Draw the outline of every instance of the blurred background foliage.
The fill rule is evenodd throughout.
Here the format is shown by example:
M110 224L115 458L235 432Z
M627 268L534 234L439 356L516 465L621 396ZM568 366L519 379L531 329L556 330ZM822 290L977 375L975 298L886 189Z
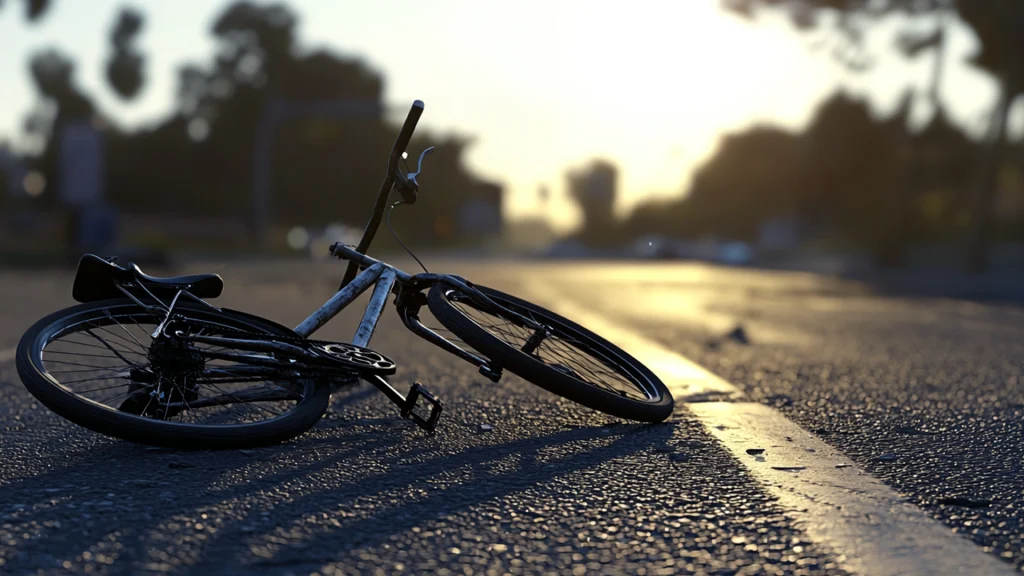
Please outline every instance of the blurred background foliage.
M814 34L842 67L853 72L870 70L881 58L933 59L932 81L927 89L909 89L895 112L880 118L865 101L839 89L819 106L806 128L798 132L762 123L722 136L716 149L676 198L645 201L624 217L614 211L621 194L615 161L601 158L566 171L567 191L579 207L583 222L569 241L605 254L652 235L687 242L710 238L762 245L781 229L800 246L862 251L878 267L904 267L910 247L925 245L956 246L965 270L983 271L993 242L1024 242L1024 148L1008 136L1011 109L1024 90L1024 3L1014 0L722 0L727 16L758 22L767 14L787 14L797 34ZM33 54L29 67L40 101L25 121L25 130L46 142L39 154L22 159L43 182L60 183L62 126L86 122L106 135L104 177L106 198L119 212L182 219L227 219L237 223L247 240L259 235L262 223L253 190L268 187L266 213L279 241L290 226L322 227L335 222L360 228L369 214L398 127L385 120L382 75L362 62L324 50L303 53L296 49L299 18L286 4L239 1L226 8L209 26L217 47L207 60L184 64L178 72L175 110L160 123L132 130L121 129L75 82L75 58L52 48ZM473 139L463 135L436 136L420 130L410 149L413 158L423 147L437 146L422 179L424 190L415 212L396 218L396 230L410 243L439 247L479 246L501 234L502 218L491 224L479 209L488 206L501 213L502 186L471 173L463 158ZM940 89L949 24L957 19L975 32L981 46L971 62L997 80L1000 95L984 138L973 138L949 118ZM137 41L147 28L144 13L123 7L108 33L107 83L120 99L132 100L146 84L146 58ZM62 199L54 193L19 195L0 192L0 208L60 211ZM910 16L894 44L871 48L864 39L892 13ZM913 102L921 97L930 101L935 113L923 127L911 128ZM45 18L53 3L44 0L22 0L28 25ZM535 239L553 234L539 222L519 222L520 233ZM20 185L0 177L0 190ZM0 0L0 11L19 2ZM337 113L347 102L356 113Z

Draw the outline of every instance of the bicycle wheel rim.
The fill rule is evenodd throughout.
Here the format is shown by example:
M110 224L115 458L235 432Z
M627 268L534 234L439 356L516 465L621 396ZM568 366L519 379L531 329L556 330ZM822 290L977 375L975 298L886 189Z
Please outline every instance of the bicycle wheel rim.
M326 387L307 379L300 382L301 398L292 402L291 408L273 416L246 422L232 421L225 423L163 420L121 411L107 403L77 393L66 378L58 378L47 368L46 351L58 335L77 333L73 327L100 317L119 316L126 312L137 317L147 317L135 303L118 300L81 305L52 314L40 321L28 331L18 347L18 372L30 392L44 404L66 419L101 433L131 441L162 446L219 448L253 446L276 442L298 435L315 423L325 410L329 397ZM192 317L199 316L236 330L243 328L269 334L294 335L289 329L257 317L230 310L220 312L189 305L181 305L181 309Z
M561 365L571 370L570 376L584 384L640 403L658 403L664 398L661 389L643 372L635 369L632 362L623 357L614 346L587 330L553 313L531 303L491 290L482 290L486 296L499 305L527 318L551 328L553 332L551 338L545 338L531 357L550 367ZM505 317L474 301L472 297L458 290L448 288L444 290L444 297L453 308L469 320L510 348L521 349L533 332L512 315ZM589 356L585 361L575 361L567 352L568 347ZM553 349L551 342L564 344ZM608 378L609 374L618 378Z

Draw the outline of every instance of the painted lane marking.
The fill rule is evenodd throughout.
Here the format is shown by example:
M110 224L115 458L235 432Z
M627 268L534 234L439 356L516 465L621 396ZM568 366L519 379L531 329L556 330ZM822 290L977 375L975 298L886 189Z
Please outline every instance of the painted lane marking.
M719 441L728 448L779 501L809 538L831 549L843 567L852 573L868 575L1002 574L1014 573L1012 566L985 552L970 540L956 534L947 526L929 518L917 507L859 467L835 449L785 417L776 408L753 402L730 403L712 402L687 405ZM765 448L761 457L745 453L748 448Z
M659 375L679 404L684 404L721 443L780 503L795 525L817 544L832 552L842 567L851 573L875 576L954 574L1014 574L1013 567L989 554L969 540L931 518L886 485L863 470L837 450L788 419L775 408L746 400L736 387L675 352L568 300L548 284L537 282L526 286L529 298L599 334L628 352ZM755 456L746 452L750 448L764 448L765 453Z

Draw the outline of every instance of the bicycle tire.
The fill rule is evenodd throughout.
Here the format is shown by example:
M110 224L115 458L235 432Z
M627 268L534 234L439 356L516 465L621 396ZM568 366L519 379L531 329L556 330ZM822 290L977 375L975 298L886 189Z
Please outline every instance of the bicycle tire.
M227 425L189 424L155 419L120 411L75 393L51 374L43 363L44 348L60 333L75 334L71 329L84 322L127 314L132 317L150 314L129 299L116 299L81 304L52 313L37 322L23 334L16 352L16 365L19 376L29 392L45 406L63 418L95 432L135 443L172 448L195 449L222 449L254 447L278 443L298 436L316 424L327 409L331 392L326 384L301 379L302 396L293 409L280 416L262 421ZM230 327L283 336L296 336L295 332L272 321L241 312L224 309L220 312L192 303L179 303L175 308L176 312L187 314L190 319L200 318Z
M482 354L495 364L550 392L592 409L624 419L646 422L661 422L672 414L674 401L670 393L658 377L640 362L614 344L576 323L537 305L493 289L477 285L472 286L498 304L540 322L551 328L556 337L567 337L589 349L601 365L614 370L618 375L631 380L634 386L642 386L651 397L646 399L625 397L623 392L612 391L581 378L580 369L557 369L535 354L528 354L498 337L495 332L481 325L452 303L453 298L468 300L466 295L455 289L438 283L430 289L427 300L430 311L444 326L468 345Z

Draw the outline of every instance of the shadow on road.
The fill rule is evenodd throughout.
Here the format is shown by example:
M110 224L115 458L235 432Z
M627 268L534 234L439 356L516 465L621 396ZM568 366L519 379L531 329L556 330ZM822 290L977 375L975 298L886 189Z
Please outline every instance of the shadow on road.
M550 424L547 431L524 429L509 437L458 429L428 439L402 421L358 417L333 427L330 422L291 443L253 451L187 452L156 450L99 438L83 448L68 450L63 466L0 486L1 555L7 571L93 564L98 570L232 573L248 566L291 568L342 559L352 552L386 543L392 536L518 492L539 489L554 480L666 443L673 433L673 425L627 425L569 428ZM357 390L348 401L358 403L363 395Z

